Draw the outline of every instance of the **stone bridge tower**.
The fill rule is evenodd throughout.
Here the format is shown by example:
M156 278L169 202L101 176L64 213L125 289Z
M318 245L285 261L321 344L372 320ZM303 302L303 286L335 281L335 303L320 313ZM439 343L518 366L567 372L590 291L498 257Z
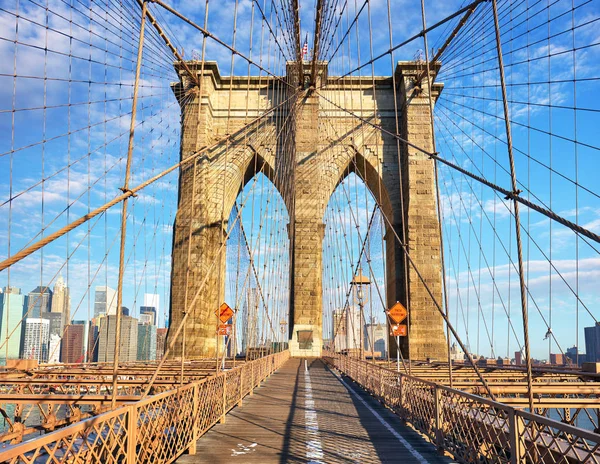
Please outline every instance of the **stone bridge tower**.
M409 336L401 342L402 355L416 359L446 359L446 348L443 321L424 286L413 269L408 266L396 236L405 238L411 256L438 302L442 301L440 242L436 205L433 161L423 154L365 123L336 106L335 101L353 102L349 107L356 116L396 133L394 94L399 108L399 131L403 138L428 151L432 150L427 78L417 87L414 79L424 71L421 63L399 62L395 70L396 93L391 77L375 77L375 92L371 76L339 79L327 76L327 63L318 64L317 89L327 80L325 90L302 89L296 101L295 119L287 118L291 104L285 104L267 118L251 122L265 110L287 100L298 87L298 68L295 62L288 65L287 86L278 85L277 79L256 76L222 77L215 62L190 62L186 63L199 78L201 88L194 84L180 65L176 65L181 81L172 86L182 109L181 160L202 149L202 155L181 170L178 209L174 227L169 343L185 312L191 312L185 327L187 359L215 356L217 317L213 314L224 298L225 276L224 229L237 196L246 183L259 171L267 175L281 194L290 214L289 236L291 241L290 350L294 356L320 356L322 345L322 246L325 229L324 215L330 196L342 180L352 171L362 178L380 205L386 218L386 295L388 306L400 300L410 308ZM436 99L444 86L435 83L431 93ZM176 340L173 356L180 356L182 343ZM248 137L248 130L263 133L264 137ZM216 143L227 134L231 136L228 143ZM293 159L295 164L292 177L287 174ZM390 340L390 350L395 356L395 341ZM440 70L438 65L433 67L432 74Z

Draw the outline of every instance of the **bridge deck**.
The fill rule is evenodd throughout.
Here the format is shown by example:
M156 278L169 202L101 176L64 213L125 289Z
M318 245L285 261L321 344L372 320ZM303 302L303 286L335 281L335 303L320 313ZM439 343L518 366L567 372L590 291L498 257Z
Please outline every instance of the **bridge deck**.
M243 407L234 409L227 417L226 422L215 427L199 440L196 456L184 455L176 462L183 463L320 463L351 462L360 463L399 462L408 463L417 462L448 463L447 459L437 455L435 448L412 430L402 424L398 418L370 397L347 382L339 379L319 360L308 361L308 372L302 360L291 359L277 372L251 397L245 398Z

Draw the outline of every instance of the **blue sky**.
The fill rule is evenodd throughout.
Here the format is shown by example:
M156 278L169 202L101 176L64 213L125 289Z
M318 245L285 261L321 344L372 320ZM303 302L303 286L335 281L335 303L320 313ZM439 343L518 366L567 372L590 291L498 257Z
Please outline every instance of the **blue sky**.
M30 1L3 1L0 22L0 126L5 136L0 139L0 259L45 235L114 197L123 181L134 75L138 10L126 2L122 12L96 1L91 11L84 0L70 8L67 3L51 0L47 11ZM600 105L597 97L598 57L598 2L574 2L566 1L546 3L499 2L513 131L516 171L525 196L595 231L600 231L600 205L596 178L597 132ZM510 205L500 197L444 167L440 171L450 308L453 322L472 349L490 355L488 335L493 320L495 355L513 354L522 339L517 274L510 261L517 262ZM436 138L440 155L507 188L510 183L500 96L489 12L479 28L469 29L444 56L440 77L446 87L436 107ZM529 286L532 341L536 357L547 358L546 323L552 316L553 353L578 342L583 347L583 328L599 316L595 283L600 275L598 252L566 229L522 207L525 250ZM12 284L27 292L62 273L71 289L74 318L86 318L91 304L87 288L106 284L116 288L120 207L116 207L0 274L0 285ZM161 294L161 326L168 300L171 236L177 201L177 173L172 173L151 186L130 203L124 305L137 310L145 292ZM175 163L179 157L179 107L168 84L178 79L171 66L171 57L153 33L145 49L131 185L135 185ZM330 75L345 73L361 62L390 48L386 0L370 2L371 25L366 10L330 65ZM236 48L275 74L282 74L285 64L260 22L259 13L249 0L238 3ZM202 34L154 5L150 7L177 47L188 59L202 50ZM391 9L392 43L396 44L421 30L419 2L394 1ZM249 211L242 216L258 267L268 258L286 256L285 244L266 253L272 233L259 236L259 213L255 211L254 228ZM234 0L228 0L210 5L208 29L228 44L232 42ZM274 198L270 211L281 211L273 227L274 235L281 238L286 224L281 201L271 185L261 179L242 194ZM428 25L437 22L462 6L460 1L426 2ZM208 39L206 59L218 61L222 75L231 73L231 52ZM171 5L201 25L205 12L200 2L173 1ZM301 1L301 37L308 35L311 48L314 1ZM394 53L394 60L412 59L425 48L419 39ZM430 48L438 48L452 25L440 27L429 35ZM374 75L390 75L392 66L388 55L374 64ZM340 26L341 31L363 2L351 1ZM236 56L233 69L235 75L247 75L248 63ZM285 297L272 291L277 308L285 308ZM228 299L235 299L234 278L229 276ZM347 188L361 190L361 184L350 178ZM517 336L509 335L508 310ZM265 11L272 25L278 22L266 5ZM579 290L579 303L565 283ZM372 198L358 207L370 211ZM264 280L264 288L276 288L275 283ZM382 264L376 272L380 283L383 278ZM358 73L371 75L370 65ZM556 269L548 268L550 253Z

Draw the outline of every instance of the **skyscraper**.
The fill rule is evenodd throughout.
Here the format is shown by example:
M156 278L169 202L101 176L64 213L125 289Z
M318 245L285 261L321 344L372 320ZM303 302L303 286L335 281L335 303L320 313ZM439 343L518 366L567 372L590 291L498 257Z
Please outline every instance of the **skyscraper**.
M35 359L42 363L48 361L49 326L50 324L47 319L37 318L26 318L25 324L22 359Z
M360 313L357 309L349 308L336 310L333 313L333 318L332 337L334 341L334 349L337 351L348 349L356 350L360 348L361 336L361 331L363 327L360 320Z
M138 324L137 347L137 361L147 361L156 359L157 337L157 329L155 325L149 324Z
M387 353L387 344L388 340L387 329L387 325L382 323L373 324L367 324L365 328L364 345L364 349L369 352L372 349L382 357L386 357Z
M8 339L4 347L0 348L0 364L6 364L6 359L19 359L20 355L21 341L23 330L23 325L21 321L23 315L24 305L24 296L19 288L13 287L6 287L0 291L0 340L3 342Z
M584 330L586 350L586 358L587 362L600 362L600 323L597 322L594 326L590 327L586 327Z
M163 357L165 350L166 337L168 329L166 328L157 328L156 347L156 359L160 360Z
M109 287L105 286L97 286L95 290L94 317L97 317L101 315L117 315L117 294L115 290Z
M254 348L259 346L259 306L260 296L259 289L254 287L249 287L247 290L246 306L243 314L242 341L242 351L245 352L249 348Z
M61 337L56 334L50 333L49 337L48 360L46 361L50 364L56 364L60 362L61 341Z
M70 324L65 327L65 330L61 348L61 361L64 363L80 363L84 361L84 350L86 347L86 341L87 321L79 321L76 323Z
M142 317L143 315L147 315L150 317L148 322L153 325L157 325L157 311L155 307L151 306L141 306L140 309L140 321L142 321Z
M26 318L40 318L42 313L50 312L53 292L50 288L46 287L38 286L28 294L27 299Z
M41 314L41 317L48 320L50 324L49 326L50 334L59 335L57 336L62 337L64 328L63 323L63 314L61 313L46 312Z
M70 323L70 318L71 300L69 290L66 286L62 276L59 276L54 286L53 291L51 307L50 312L55 313L59 313L62 315L61 328Z
M346 322L345 311L342 309L333 310L332 317L332 332L331 336L333 343L334 351L339 352L347 348L346 341L347 326Z
M119 362L129 362L137 360L138 324L138 320L130 316L123 316L121 319L121 328L119 352ZM116 337L117 315L110 315L105 317L101 318L98 338L98 362L111 362L114 360Z
M98 362L98 343L100 320L107 316L99 316L92 319L89 326L86 359L87 362Z
M157 294L144 294L144 306L150 307L154 307L157 313L158 313L159 307L159 295Z

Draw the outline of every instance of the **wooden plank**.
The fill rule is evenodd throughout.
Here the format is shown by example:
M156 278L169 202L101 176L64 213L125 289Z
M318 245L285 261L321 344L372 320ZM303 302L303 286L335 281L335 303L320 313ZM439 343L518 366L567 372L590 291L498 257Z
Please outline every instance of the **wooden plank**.
M428 462L441 463L450 461L437 455L435 447L423 439L411 429L402 425L398 418L363 392L354 387L354 395L328 369L321 360L308 360L306 373L304 360L291 359L259 388L253 396L245 398L242 407L235 408L227 417L225 423L217 425L197 441L197 455L184 455L176 462L183 463L246 463L367 462L371 463L386 462ZM390 428L402 436L405 441L423 457L425 461L418 461L394 435ZM387 426L381 423L381 418L386 422Z

